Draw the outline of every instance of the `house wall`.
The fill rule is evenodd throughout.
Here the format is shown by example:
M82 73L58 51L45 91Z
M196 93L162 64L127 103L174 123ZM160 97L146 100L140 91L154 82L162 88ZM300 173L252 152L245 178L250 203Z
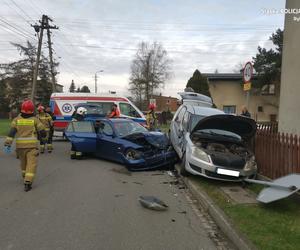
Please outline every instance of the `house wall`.
M236 107L236 113L240 115L242 107L246 102L246 94L243 90L242 86L238 80L215 80L209 82L209 89L214 102L217 107L222 110L224 106L235 105ZM251 117L259 122L263 122L270 121L270 115L275 114L277 117L278 112L278 108L272 104L276 102L276 96L264 96L251 93L249 101L249 112L251 113ZM262 112L258 112L258 107L260 106L264 107Z
M151 99L155 99L156 101L156 110L160 112L165 111L171 110L169 111L173 112L177 112L176 111L178 107L178 103L177 105L178 100L177 98L164 96L152 96Z
M299 78L300 60L300 14L296 15L292 14L286 14L285 17L284 36L283 47L282 72L281 77L280 109L279 110L279 131L287 133L291 133L300 135L300 120L299 116L300 104L299 96L300 92L300 82ZM286 0L286 8L291 9L295 8L300 9L300 0ZM298 21L293 19L297 19L298 17Z

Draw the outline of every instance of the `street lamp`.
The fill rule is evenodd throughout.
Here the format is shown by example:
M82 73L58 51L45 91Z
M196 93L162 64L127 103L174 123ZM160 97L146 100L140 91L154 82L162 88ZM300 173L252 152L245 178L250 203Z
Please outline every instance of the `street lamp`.
M97 73L104 72L103 70L98 70L100 71L96 71L95 74L95 93L97 93Z

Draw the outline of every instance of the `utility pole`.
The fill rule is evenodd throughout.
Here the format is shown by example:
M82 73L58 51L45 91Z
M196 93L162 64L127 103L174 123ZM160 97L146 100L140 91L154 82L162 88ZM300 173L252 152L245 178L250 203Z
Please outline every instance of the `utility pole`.
M53 59L53 55L51 38L51 34L50 29L58 29L58 27L56 26L50 26L49 23L49 19L52 23L53 20L48 17L47 18L47 25L46 30L47 28L48 45L49 50L50 68L51 73L52 87L52 92L55 92L56 90L56 84L54 70Z
M39 21L40 25L35 24L31 26L34 28L38 35L38 46L36 62L34 69L33 81L32 85L31 98L34 103L35 99L37 81L41 52L43 36L43 33L44 29L47 29L48 43L49 50L50 64L51 75L52 83L52 92L56 90L55 85L55 78L53 60L52 48L51 35L50 29L58 29L58 27L56 26L50 26L49 24L49 20L52 21L47 15L42 15L42 21Z
M40 21L41 25L35 25L33 26L35 30L38 34L38 46L36 62L34 69L33 78L32 88L31 93L31 99L34 103L35 99L35 97L37 80L39 65L40 58L41 52L42 43L44 26L45 26L45 15L42 16L42 21ZM39 33L40 31L40 35Z
M95 93L97 93L98 86L97 81L97 73L105 72L102 70L98 70L100 71L96 71L95 74Z

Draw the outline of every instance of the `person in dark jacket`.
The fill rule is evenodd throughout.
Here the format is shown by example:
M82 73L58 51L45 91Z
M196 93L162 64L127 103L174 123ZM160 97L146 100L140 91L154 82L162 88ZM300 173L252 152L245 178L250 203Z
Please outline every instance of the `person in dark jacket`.
M246 106L242 106L242 111L241 116L245 116L246 117L251 118L251 115L248 111L247 107Z

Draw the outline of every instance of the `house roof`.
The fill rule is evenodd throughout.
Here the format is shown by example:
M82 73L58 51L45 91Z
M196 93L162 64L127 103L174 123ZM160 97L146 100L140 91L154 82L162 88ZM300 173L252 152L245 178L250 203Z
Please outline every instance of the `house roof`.
M243 75L240 73L203 73L202 75L206 77L207 77L208 81L225 80L234 80L239 81L243 79ZM257 74L253 74L253 79L257 79Z

